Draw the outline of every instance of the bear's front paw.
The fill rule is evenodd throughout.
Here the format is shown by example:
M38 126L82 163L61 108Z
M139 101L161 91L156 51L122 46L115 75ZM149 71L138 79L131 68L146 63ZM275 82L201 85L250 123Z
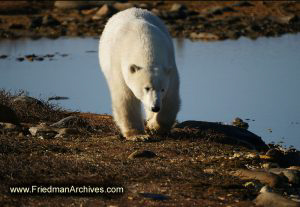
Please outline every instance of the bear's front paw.
M126 140L130 141L143 142L153 142L161 140L157 137L146 134L142 134L140 135L135 135L127 137L126 136Z
M157 123L156 121L151 121L151 120L147 122L147 131L152 134L157 134L164 135L168 133L170 129L169 128Z

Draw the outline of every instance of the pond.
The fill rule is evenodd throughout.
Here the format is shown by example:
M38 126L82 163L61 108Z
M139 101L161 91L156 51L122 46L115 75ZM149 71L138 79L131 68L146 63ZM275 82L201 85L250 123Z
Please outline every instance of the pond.
M186 39L174 39L176 58L181 80L181 91L182 107L178 117L178 121L191 120L202 120L206 121L230 123L235 117L239 117L248 122L250 126L249 130L260 136L268 143L272 141L276 143L283 142L286 147L292 145L300 150L300 98L299 94L300 84L300 34L296 35L287 35L277 38L260 38L254 41L246 38L216 42L192 42ZM27 39L9 40L0 40L0 55L8 55L8 57L0 59L0 87L13 92L21 89L28 91L30 96L46 99L52 96L67 96L69 100L52 101L65 108L87 112L111 114L110 95L104 78L99 68L98 57L98 38L59 38L54 40L44 38L36 40ZM16 59L31 54L43 57L32 61Z

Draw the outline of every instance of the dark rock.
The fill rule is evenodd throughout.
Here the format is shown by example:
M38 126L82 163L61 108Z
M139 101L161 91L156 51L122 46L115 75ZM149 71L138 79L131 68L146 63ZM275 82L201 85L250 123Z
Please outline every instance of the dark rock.
M11 24L9 27L9 29L25 29L25 26L22 24Z
M253 4L248 1L243 1L236 3L231 6L241 7L245 7L254 6Z
M37 16L39 17L34 17L31 19L30 28L32 29L37 28L41 26L42 26L43 22L43 17L41 16Z
M268 149L268 147L262 140L262 139L253 133L245 129L240 128L228 125L225 125L218 123L199 121L186 121L176 125L175 128L184 129L204 133L208 131L213 131L217 133L220 133L224 135L224 137L211 138L212 141L221 142L219 143L235 144L244 146L253 149L259 150L263 150Z
M153 152L148 150L138 151L139 150L135 151L128 156L128 159L141 158L152 158L158 156Z
M61 24L58 20L51 15L47 15L45 16L44 16L42 20L42 24L46 26L57 26Z
M170 197L162 194L146 193L139 193L142 197L147 198L149 198L155 200L161 201L170 199Z
M24 61L26 59L22 57L20 57L15 59L18 60L20 62Z
M19 125L19 123L20 123L18 118L14 110L7 106L0 104L0 122L6 122L14 124Z
M7 55L0 55L0 59L4 59L8 57Z
M53 100L65 100L69 99L69 97L57 96L52 96L54 97L50 97L49 96L48 101Z

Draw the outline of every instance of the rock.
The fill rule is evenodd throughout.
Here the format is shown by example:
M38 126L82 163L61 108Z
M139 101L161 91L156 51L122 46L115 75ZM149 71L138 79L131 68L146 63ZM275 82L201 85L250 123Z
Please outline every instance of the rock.
M149 198L155 200L161 201L170 199L170 197L162 194L146 193L139 193L142 197Z
M216 171L212 168L207 168L202 170L204 171L203 172L208 174L212 174Z
M22 24L16 24L14 23L10 25L9 28L10 29L25 29L25 26Z
M55 7L59 9L85 9L99 6L103 3L100 1L86 0L84 1L55 1L54 6Z
M98 10L98 8L91 8L93 9L83 10L80 12L85 15L90 15L95 14Z
M92 18L93 20L97 20L107 17L111 16L114 12L114 10L110 5L106 4L104 4L97 12Z
M268 149L268 147L263 141L261 138L251 132L250 132L245 129L239 128L229 125L225 125L218 123L199 121L188 120L178 124L174 126L173 130L178 129L182 129L185 131L192 131L195 133L201 133L203 136L203 133L207 133L209 134L211 130L219 134L222 134L223 136L219 136L215 138L213 137L212 136L211 141L215 141L217 142L237 145L241 145L251 149L262 150Z
M283 186L284 185L286 180L285 177L282 177L280 176L269 172L256 170L251 170L241 169L233 172L231 172L231 175L239 177L241 179L251 179L258 180L262 183L266 184L272 187L281 186Z
M20 123L18 118L14 110L11 109L11 108L4 105L0 104L0 122L6 122L14 124L19 125L19 123Z
M288 169L300 171L300 166L289 166L291 167L287 168Z
M133 7L135 6L131 3L125 3L117 2L113 4L113 8L117 10L118 11L122 11L126 9L128 9Z
M13 103L23 103L28 105L35 104L42 106L44 106L44 104L39 100L32 97L31 97L24 95L20 95L22 96L18 96L13 99Z
M236 3L231 6L241 7L245 7L254 6L253 4L248 1L243 1Z
M34 136L44 139L50 139L55 137L58 133L58 132L49 127L48 127L44 125L40 125L35 127L31 127L29 128L29 132L30 132L32 136Z
M41 25L42 27L43 21L43 17L41 16L37 16L39 17L33 17L31 20L30 26L29 26L31 29L40 27Z
M174 3L171 7L169 11L172 12L181 12L187 9L185 5L177 3Z
M65 118L64 118L57 122L49 126L52 126L50 127L62 128L75 127L73 126L79 127L77 126L82 127L84 127L88 125L86 121L86 120L83 119L76 116L69 116Z
M141 158L152 158L157 156L154 152L147 150L139 151L137 150L135 151L128 156L128 159Z
M51 15L45 15L42 20L42 24L46 26L56 26L61 24L58 20Z
M55 138L62 137L66 137L66 136L78 134L80 132L75 128L62 128L55 131L59 133L55 136Z
M70 97L60 96L51 96L53 97L49 97L48 100L48 101L53 100L68 100L69 98Z
M279 175L283 175L287 178L290 183L296 184L300 184L300 172L297 170L288 169L282 168L272 168L268 170L269 172Z
M270 190L266 187L268 186L264 186L260 191L260 193L254 201L256 205L260 206L269 207L300 207L300 203L288 199L276 193L270 192Z
M20 62L24 61L26 59L22 57L20 57L15 59L18 60Z
M295 22L299 20L298 16L294 14L289 14L291 15L279 16L273 16L267 17L271 20L276 22L280 24L289 24Z
M193 40L197 40L210 41L216 41L220 39L220 37L219 36L215 34L202 32L200 33L193 32L190 34L190 38Z
M266 169L275 168L279 168L280 167L278 163L269 162L267 163L262 164L262 167Z
M246 129L250 128L249 127L248 123L244 122L241 118L238 117L236 118L232 121L232 125L240 128Z
M0 122L0 129L2 129L6 131L13 131L17 129L17 125L10 123Z

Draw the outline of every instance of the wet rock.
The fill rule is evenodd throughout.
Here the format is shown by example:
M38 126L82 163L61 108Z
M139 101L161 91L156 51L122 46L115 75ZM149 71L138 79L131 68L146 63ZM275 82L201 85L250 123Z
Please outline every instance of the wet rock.
M25 60L25 58L21 57L15 59L20 62L21 62Z
M210 33L205 33L203 32L199 33L193 32L190 34L190 38L193 40L197 40L210 41L216 41L220 39L220 37L218 35Z
M148 193L139 193L142 197L152 199L152 200L156 200L161 201L170 199L170 197L162 194Z
M269 207L300 207L300 203L298 202L293 201L282 196L276 193L272 192L271 191L271 190L266 187L268 186L264 186L260 191L260 193L254 201L256 205L260 206Z
M250 128L249 127L248 123L244 122L241 118L238 117L236 118L232 121L232 125L240 128L246 129Z
M21 103L29 105L34 104L41 105L39 106L44 106L44 104L39 100L32 97L31 97L24 95L20 95L22 96L18 96L13 99L13 103Z
M231 175L239 177L241 179L251 179L258 180L262 183L266 184L272 187L281 186L283 186L287 180L286 178L269 172L256 170L251 170L241 169L231 173Z
M31 127L29 128L29 132L30 132L32 136L38 137L42 139L50 139L55 137L58 133L58 132L47 126L43 124L40 125L35 127Z
M154 152L147 150L145 150L141 151L137 150L135 151L128 156L128 159L141 158L153 158L157 156Z
M297 170L288 169L282 168L272 168L268 170L269 172L279 175L283 175L287 178L290 183L296 184L300 184L300 172Z
M134 5L133 4L128 2L129 3L125 3L117 2L113 4L113 8L117 10L118 11L122 11L126 9L128 9L134 7Z
M14 110L7 106L0 104L0 122L5 122L15 124L19 125L17 124L19 124L19 120Z
M111 15L115 12L113 7L107 4L104 4L97 12L92 18L93 20L97 20L107 17L111 16Z
M0 55L0 59L4 59L8 57L7 55Z
M62 128L66 128L75 126L78 127L83 127L87 126L87 124L86 120L80 118L76 116L69 116L65 118L64 118L57 122L49 126L52 126L50 127Z
M51 15L45 15L42 20L42 24L46 26L57 26L61 24L58 20Z

